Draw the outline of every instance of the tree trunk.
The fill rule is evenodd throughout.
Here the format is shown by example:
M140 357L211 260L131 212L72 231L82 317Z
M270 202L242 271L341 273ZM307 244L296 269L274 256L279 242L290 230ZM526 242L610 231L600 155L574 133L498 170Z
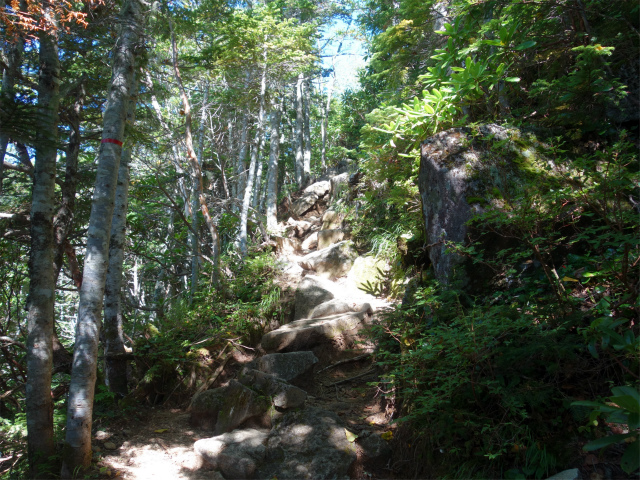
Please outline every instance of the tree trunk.
M304 120L303 97L303 85L304 75L300 73L297 80L296 87L295 103L296 117L294 135L295 161L295 168L296 182L299 186L303 186L304 176L303 129Z
M174 73L177 81L183 106L185 118L185 142L187 150L187 156L192 169L192 174L197 183L198 194L200 206L202 213L212 238L212 256L213 264L212 283L217 286L219 277L218 269L220 244L217 228L209 212L204 193L202 174L201 168L194 149L191 129L192 117L190 103L186 94L178 67L177 58L177 47L175 38L175 34L171 27L171 37Z
M119 165L121 157L126 113L134 74L136 52L140 47L140 35L143 31L144 18L141 3L137 0L129 0L124 3L121 13L121 29L113 60L113 72L104 113L102 143L99 153L95 187L93 196L87 236L86 256L79 304L73 365L69 392L66 435L63 456L62 477L68 478L91 465L91 430L99 335L108 262L110 234Z
M258 160L256 168L255 183L253 193L252 207L254 210L258 210L261 188L263 170L262 153L264 142L264 135L262 135L260 141L260 145L258 149Z
M311 149L310 126L310 103L311 99L310 84L310 80L308 77L303 83L303 106L304 104L303 113L303 130L304 152L304 186L310 181L311 171Z
M39 37L40 53L40 67L38 91L38 115L39 123L36 135L36 158L31 213L31 248L29 266L30 281L28 307L26 410L27 418L29 463L32 476L42 475L50 477L51 473L45 471L51 455L55 453L53 430L53 406L51 394L51 380L53 361L53 347L55 284L53 266L54 246L53 225L54 195L56 171L58 110L60 101L59 88L60 69L57 40L52 34L41 32ZM50 10L53 5L44 1L44 10Z
M24 39L19 35L14 43L5 41L5 55L7 68L3 70L2 83L0 98L0 107L8 110L15 100L15 84L20 68L22 61L24 49ZM3 192L4 160L9 140L8 134L0 133L0 196ZM22 0L19 7L23 11L27 10L26 3ZM1 5L4 9L4 0Z
M277 194L278 166L280 143L280 124L282 111L279 103L275 103L272 110L270 121L271 126L270 139L270 149L266 193L266 204L267 228L269 232L273 232L277 226Z
M254 146L251 153L251 157L247 181L245 188L240 220L240 227L238 237L238 245L241 258L244 259L247 254L247 228L248 218L254 184L254 175L258 159L259 144L261 143L264 119L266 88L267 64L267 49L266 42L267 38L265 35L265 45L263 55L264 62L261 79L260 100L259 111L254 140Z
M248 133L249 126L248 125L248 115L245 111L242 116L239 151L235 174L236 174L235 191L234 197L239 200L244 193L246 182L246 164Z
M111 229L109 248L109 262L105 287L104 328L105 377L108 388L119 397L123 397L128 393L127 372L128 361L121 355L125 353L122 320L122 288L124 256L126 237L126 217L128 206L128 195L130 176L131 144L123 149L118 174L114 211ZM127 123L132 126L135 121L135 113L138 85L134 78L132 82L127 109Z

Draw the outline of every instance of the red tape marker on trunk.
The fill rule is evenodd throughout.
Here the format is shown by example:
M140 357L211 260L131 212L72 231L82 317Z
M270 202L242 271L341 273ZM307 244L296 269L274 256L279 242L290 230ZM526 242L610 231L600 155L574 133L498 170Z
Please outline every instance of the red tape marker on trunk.
M106 138L102 140L101 143L112 143L122 147L123 144L124 143L116 139L108 138Z

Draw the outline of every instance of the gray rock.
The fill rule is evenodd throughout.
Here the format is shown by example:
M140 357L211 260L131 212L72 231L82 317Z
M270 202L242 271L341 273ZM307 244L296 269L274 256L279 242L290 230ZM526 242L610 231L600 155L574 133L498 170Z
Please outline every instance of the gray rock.
M299 240L285 237L275 236L274 238L276 245L276 253L283 256L290 255L294 255L300 252L301 246Z
M356 258L347 278L355 283L358 288L367 291L371 290L377 292L381 290L384 281L385 271L389 270L389 265L384 261L371 256Z
M318 305L334 298L333 285L325 279L314 276L306 276L298 285L295 295L295 302L294 319L307 318L310 312Z
M335 413L317 408L307 408L301 411L285 414L280 423L271 431L267 444L268 452L266 460L257 470L256 476L262 478L295 479L348 479L348 471L356 456L355 446L347 440L344 427Z
M238 381L244 385L258 391L268 398L274 406L282 409L295 408L303 406L308 394L303 390L290 384L285 381L280 379L273 375L249 368L244 368L238 377Z
M342 241L348 237L348 234L344 231L340 229L331 229L327 230L320 230L318 233L318 239L317 246L318 250L321 250Z
M294 201L291 207L291 211L297 216L301 216L313 208L318 200L328 194L330 190L330 181L320 181L308 186L303 192L301 197Z
M238 430L211 438L197 441L194 445L195 452L208 464L222 473L227 480L254 478L257 465L266 458L266 449L265 445L268 437L268 430L247 429L245 430Z
M332 203L337 201L349 188L349 172L344 173L331 177L330 181L331 185L330 192L330 199Z
M370 308L358 312L342 314L321 318L296 320L264 335L261 341L262 348L268 352L293 351L310 348L316 345L329 342L341 336L351 337L356 335L372 310Z
M118 448L116 444L112 442L105 442L103 445L106 450L115 450Z
M322 221L322 230L341 229L343 225L344 215L333 210L329 209L323 214Z
M554 475L546 480L581 480L581 475L579 469L575 468L573 469L565 470Z
M310 232L314 225L310 222L302 220L297 221L290 217L287 222L287 229L290 239L292 235L293 236L299 238L303 238L306 234Z
M318 232L314 232L311 234L302 242L301 246L303 250L310 250L316 248L318 244Z
M479 136L473 136L470 129L454 128L437 134L424 141L421 147L421 162L418 184L422 201L426 235L426 243L430 245L429 254L436 278L441 282L448 283L452 280L454 269L463 263L464 257L448 250L445 242L463 242L467 239L468 223L474 214L481 212L489 202L499 208L502 203L491 191L512 188L523 183L525 177L533 172L544 172L544 168L552 164L547 159L538 156L535 147L535 140L524 139L518 131L490 124L479 127ZM492 149L498 141L502 142L501 150L496 153ZM465 282L470 280L470 276L463 272Z
M299 352L279 353L265 355L252 362L249 366L265 373L273 375L278 378L285 381L291 381L307 373L319 359L310 351L297 351Z
M358 255L351 241L343 241L321 250L309 254L302 258L299 262L302 267L309 270L314 270L320 276L331 279L335 279L345 275L348 273Z
M319 318L354 311L354 309L349 304L342 300L337 299L333 299L323 303L317 306L313 309L309 315L309 318Z
M267 413L271 406L269 400L260 396L250 389L235 380L231 380L227 386L205 391L197 394L193 398L189 408L191 425L200 428L213 431L217 435L231 431L248 419L254 417L260 417L265 422L268 418Z
M371 459L384 461L391 457L392 451L387 441L381 438L381 436L377 434L373 434L365 437L358 441L358 442L362 449L364 454Z

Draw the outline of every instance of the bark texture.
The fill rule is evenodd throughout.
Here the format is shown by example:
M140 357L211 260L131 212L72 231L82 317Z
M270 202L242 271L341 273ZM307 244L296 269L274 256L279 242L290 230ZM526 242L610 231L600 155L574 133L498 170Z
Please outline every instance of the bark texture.
M53 264L54 248L53 225L54 195L56 169L58 109L60 100L59 87L60 66L58 54L57 38L43 31L39 38L40 48L39 56L40 66L38 93L39 124L36 139L36 160L31 211L31 248L29 266L30 280L28 314L26 408L27 417L29 462L32 476L45 475L48 458L55 453L53 430L53 407L51 393L51 380L53 361L53 348L55 284ZM51 8L51 4L45 3L45 11Z
M271 232L275 230L277 226L277 193L278 171L278 165L280 145L280 124L282 111L279 104L275 104L271 112L270 125L271 129L270 134L270 150L267 179L266 194L266 204L267 230Z
M304 75L300 73L297 80L296 87L295 101L296 117L294 135L295 159L295 165L296 183L301 186L303 184L304 178L303 127L304 121L303 96L303 87Z
M122 290L123 270L126 236L126 217L128 206L128 194L130 179L131 146L127 145L123 150L118 173L114 211L111 228L111 235L109 247L109 262L105 290L104 323L105 375L107 385L110 391L123 398L128 392L127 373L128 360L122 356L125 352L122 322ZM126 123L134 124L137 89L137 82L133 80L127 108Z
M115 48L111 81L104 113L102 143L99 156L87 238L86 254L78 313L75 348L69 394L66 435L63 456L62 477L67 478L90 466L91 461L91 430L99 335L108 262L110 236L115 194L122 149L126 112L134 76L136 52L139 48L144 16L141 3L137 0L129 0L124 3L121 12L119 37Z

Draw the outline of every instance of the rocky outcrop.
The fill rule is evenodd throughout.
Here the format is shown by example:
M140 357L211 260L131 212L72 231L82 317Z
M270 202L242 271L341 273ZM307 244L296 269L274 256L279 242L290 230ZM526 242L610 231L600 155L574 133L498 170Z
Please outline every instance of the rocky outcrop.
M335 299L323 303L317 306L313 309L309 315L309 318L319 318L354 311L351 305L343 300Z
M344 230L338 229L330 229L328 230L320 230L318 233L318 237L317 246L318 250L321 250L347 239L348 235Z
M264 464L258 467L257 474L258 478L272 478L297 480L310 479L328 479L347 480L349 468L356 458L356 447L347 440L343 424L335 413L317 408L307 408L302 411L287 413L273 430L267 441L268 457Z
M274 375L248 368L244 368L238 376L238 381L242 384L260 392L270 400L272 405L281 409L297 408L303 406L308 394L303 390L290 384Z
M301 249L301 246L299 240L280 236L275 236L274 239L276 246L276 253L280 256L284 256L295 255L299 253Z
M249 479L254 477L258 465L266 459L266 444L269 434L268 430L247 429L245 430L238 430L211 438L199 440L194 444L194 450L209 466L219 470L227 480L238 479Z
M366 304L366 309L359 312L347 313L319 318L298 320L285 325L264 335L261 342L262 349L269 352L292 351L311 348L316 345L329 342L340 337L352 337L356 335L362 324L372 312L370 305Z
M294 319L308 318L309 314L316 306L321 304L334 298L333 288L335 287L327 279L309 275L302 280L298 285L295 295Z
M212 431L217 435L233 430L250 418L264 416L270 408L270 403L266 399L237 381L233 379L227 386L205 391L195 395L189 408L191 425L203 429Z
M306 237L304 241L302 242L301 246L303 250L309 250L317 248L318 244L318 232L313 232L313 233Z
M355 260L353 265L346 278L351 281L360 289L366 291L377 291L381 290L385 272L389 269L389 265L383 261L370 256L368 257L359 257Z
M343 226L344 214L337 212L333 210L329 209L323 214L322 219L322 224L321 229L324 230L341 229Z
M351 241L343 241L326 248L309 254L302 258L299 263L305 269L315 271L317 275L333 280L347 274L358 255Z
M291 211L297 216L301 216L313 208L319 199L322 198L328 194L331 186L330 181L327 180L314 183L303 190L302 195L298 199L294 201L291 207Z
M542 172L548 164L547 160L538 158L534 141L524 139L520 132L495 125L483 125L475 135L469 128L456 128L441 132L425 140L421 147L421 161L418 181L425 223L426 241L429 246L429 255L436 278L443 283L450 283L455 269L463 263L464 258L448 249L447 242L462 243L466 241L470 220L474 214L482 212L488 203L500 207L502 202L499 192L514 186L518 178L522 179L535 171ZM469 282L468 273L461 271L463 282Z
M249 364L250 368L254 368L262 372L273 375L278 378L285 381L292 381L303 375L307 374L309 371L318 361L317 357L310 351L296 351L298 352L271 354L265 355L255 360Z

